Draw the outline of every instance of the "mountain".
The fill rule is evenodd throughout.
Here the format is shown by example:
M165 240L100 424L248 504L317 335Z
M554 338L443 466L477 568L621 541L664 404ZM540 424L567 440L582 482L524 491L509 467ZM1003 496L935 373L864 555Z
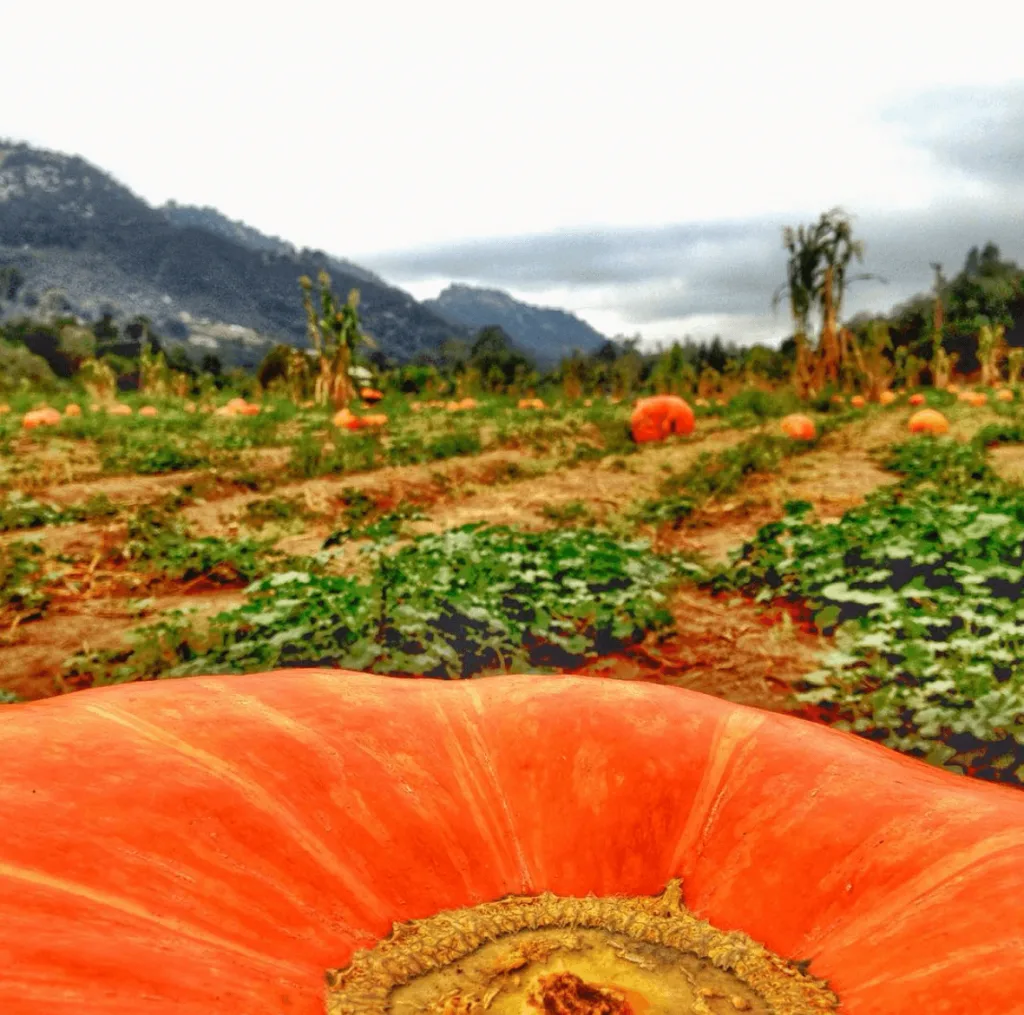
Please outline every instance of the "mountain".
M171 200L158 209L175 225L198 227L235 241L254 250L289 256L308 254L325 259L328 272L348 275L361 281L383 286L387 286L386 282L377 275L349 261L327 255L319 251L300 250L292 244L277 237L268 236L242 222L229 219L214 208L183 205Z
M368 272L317 251L299 250L206 209L154 208L110 176L81 158L0 140L0 267L15 266L25 278L19 305L7 307L8 316L26 312L47 290L60 289L74 313L91 321L108 311L121 320L141 313L151 319L158 333L217 353L227 365L254 366L274 341L308 345L298 277L327 269L339 297L358 287L362 323L383 353L401 361L438 348L447 338L466 337L467 332Z
M551 366L577 349L585 353L594 352L607 341L606 337L568 311L538 307L517 300L502 291L474 287L461 284L451 284L434 299L423 301L423 306L432 310L453 324L475 331L489 325L499 325L521 349L542 366Z

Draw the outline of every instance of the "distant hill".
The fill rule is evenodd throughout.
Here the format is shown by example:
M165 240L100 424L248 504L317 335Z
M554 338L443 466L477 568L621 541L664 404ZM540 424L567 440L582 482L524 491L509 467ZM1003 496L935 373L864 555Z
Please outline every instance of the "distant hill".
M505 292L452 283L437 298L423 301L423 305L457 326L462 326L474 331L489 325L499 325L521 349L542 366L551 366L577 349L585 353L594 352L607 341L606 337L571 313L558 309L538 307L516 300Z
M230 219L212 207L203 206L180 205L172 199L158 209L175 225L198 227L235 241L254 250L295 257L302 255L314 256L325 260L328 272L348 275L360 280L382 286L389 285L381 277L349 261L327 255L322 252L296 248L293 244L279 238L266 235L242 222Z
M158 333L198 345L198 352L216 352L227 365L253 366L275 340L305 346L307 341L298 277L304 274L315 278L321 267L330 272L335 292L344 297L353 286L361 291L361 320L382 351L400 361L437 349L447 338L468 336L468 332L367 271L315 251L300 250L226 218L213 210L174 206L155 209L110 176L81 158L0 141L0 266L15 265L26 278L18 305L5 307L8 316L26 312L47 290L60 289L74 313L89 320L111 311L118 320L141 314L151 319Z

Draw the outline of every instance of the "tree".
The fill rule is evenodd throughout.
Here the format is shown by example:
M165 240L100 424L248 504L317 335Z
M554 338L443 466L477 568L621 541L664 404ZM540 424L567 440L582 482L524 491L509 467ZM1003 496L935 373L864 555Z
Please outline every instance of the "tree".
M488 326L479 331L470 349L469 364L478 371L490 391L497 391L516 383L517 371L524 370L527 374L533 369L533 365L525 355L514 348L511 339L500 326Z
M166 357L167 366L175 372L184 374L191 378L196 376L198 372L187 351L184 346L176 345L168 350Z
M15 265L7 265L0 269L0 304L15 301L24 283L25 279L21 271Z
M203 355L200 366L201 372L218 378L223 372L223 364L219 357L215 354L208 353Z

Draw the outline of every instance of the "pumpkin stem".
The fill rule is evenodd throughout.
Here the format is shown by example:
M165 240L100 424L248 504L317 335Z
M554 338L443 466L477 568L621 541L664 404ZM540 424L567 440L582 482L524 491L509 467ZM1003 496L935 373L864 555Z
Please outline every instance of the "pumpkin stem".
M562 898L548 892L538 896L510 897L395 926L390 935L370 950L356 952L347 968L328 972L327 1015L384 1015L416 1011L425 1015L518 1015L532 1010L556 1015L700 1015L737 1011L807 1015L838 1011L838 998L823 984L741 933L720 931L685 909L678 879L655 897Z

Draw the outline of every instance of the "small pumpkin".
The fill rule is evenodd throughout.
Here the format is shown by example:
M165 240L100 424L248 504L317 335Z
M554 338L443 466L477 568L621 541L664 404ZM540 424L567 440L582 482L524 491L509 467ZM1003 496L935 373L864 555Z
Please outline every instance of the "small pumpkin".
M909 404L913 406L917 406L925 404L926 400L925 395L919 392L911 395L908 400Z
M959 384L955 383L949 383L946 388L947 392L951 394L958 394L961 389Z
M42 408L25 413L22 419L22 427L25 429L34 429L41 426L51 426L59 424L63 418L62 414L57 410L47 406L42 407Z
M80 417L82 412L80 404L74 403L68 403L65 408L64 413L65 417Z
M947 433L949 428L948 421L945 416L933 409L923 409L912 415L908 423L908 427L911 433L919 433L939 435Z
M107 408L108 414L114 416L130 416L134 413L131 407L123 403L114 403Z
M524 398L519 400L518 404L518 408L523 409L539 409L541 410L546 408L545 403L540 398Z
M630 423L633 440L638 443L642 443L662 440L672 434L687 435L693 432L695 421L693 410L684 400L676 396L666 395L638 399L633 411Z
M896 394L890 390L880 392L879 397L879 403L884 406L892 404L896 399Z
M630 943L630 928L677 935L669 956L711 946L715 962L686 959L692 987L673 964L621 962L606 943L602 953L561 951L565 991L611 997L606 1010L819 1012L834 1011L833 991L847 1015L917 1015L921 1012L1003 1013L1017 1010L1024 957L1024 909L1018 900L1024 853L1024 794L941 771L851 735L678 688L561 676L515 676L443 684L309 669L113 686L0 708L0 955L0 1009L7 1015L240 1015L462 1010L457 998L477 970L435 966L501 934L500 927L550 927L584 944L611 939L626 959L656 959L648 945ZM518 976L496 984L501 1004L515 983L534 997L557 987L537 962L551 949L510 962ZM772 1005L760 1002L743 974L778 992ZM430 1008L423 1000L432 984L455 996ZM647 1000L676 983L680 994L657 1008ZM533 1011L526 998L501 1010Z
M1009 402L1014 400L1014 394L1012 390L1008 388L1002 388L996 392L995 396L998 401Z
M841 405L845 403L845 397L841 394L835 394L831 396L830 401L832 404Z
M382 392L371 387L364 387L360 389L360 397L364 402L371 403L375 403L383 399L384 396Z
M858 409L865 407L866 401L864 397L860 395L855 395L851 397L850 402L851 406Z
M810 417L800 414L791 414L782 419L780 425L783 432L792 439L809 441L814 439L816 435L816 427L814 422Z
M147 405L139 408L139 415L143 417L154 418L158 416L158 410L153 406Z

